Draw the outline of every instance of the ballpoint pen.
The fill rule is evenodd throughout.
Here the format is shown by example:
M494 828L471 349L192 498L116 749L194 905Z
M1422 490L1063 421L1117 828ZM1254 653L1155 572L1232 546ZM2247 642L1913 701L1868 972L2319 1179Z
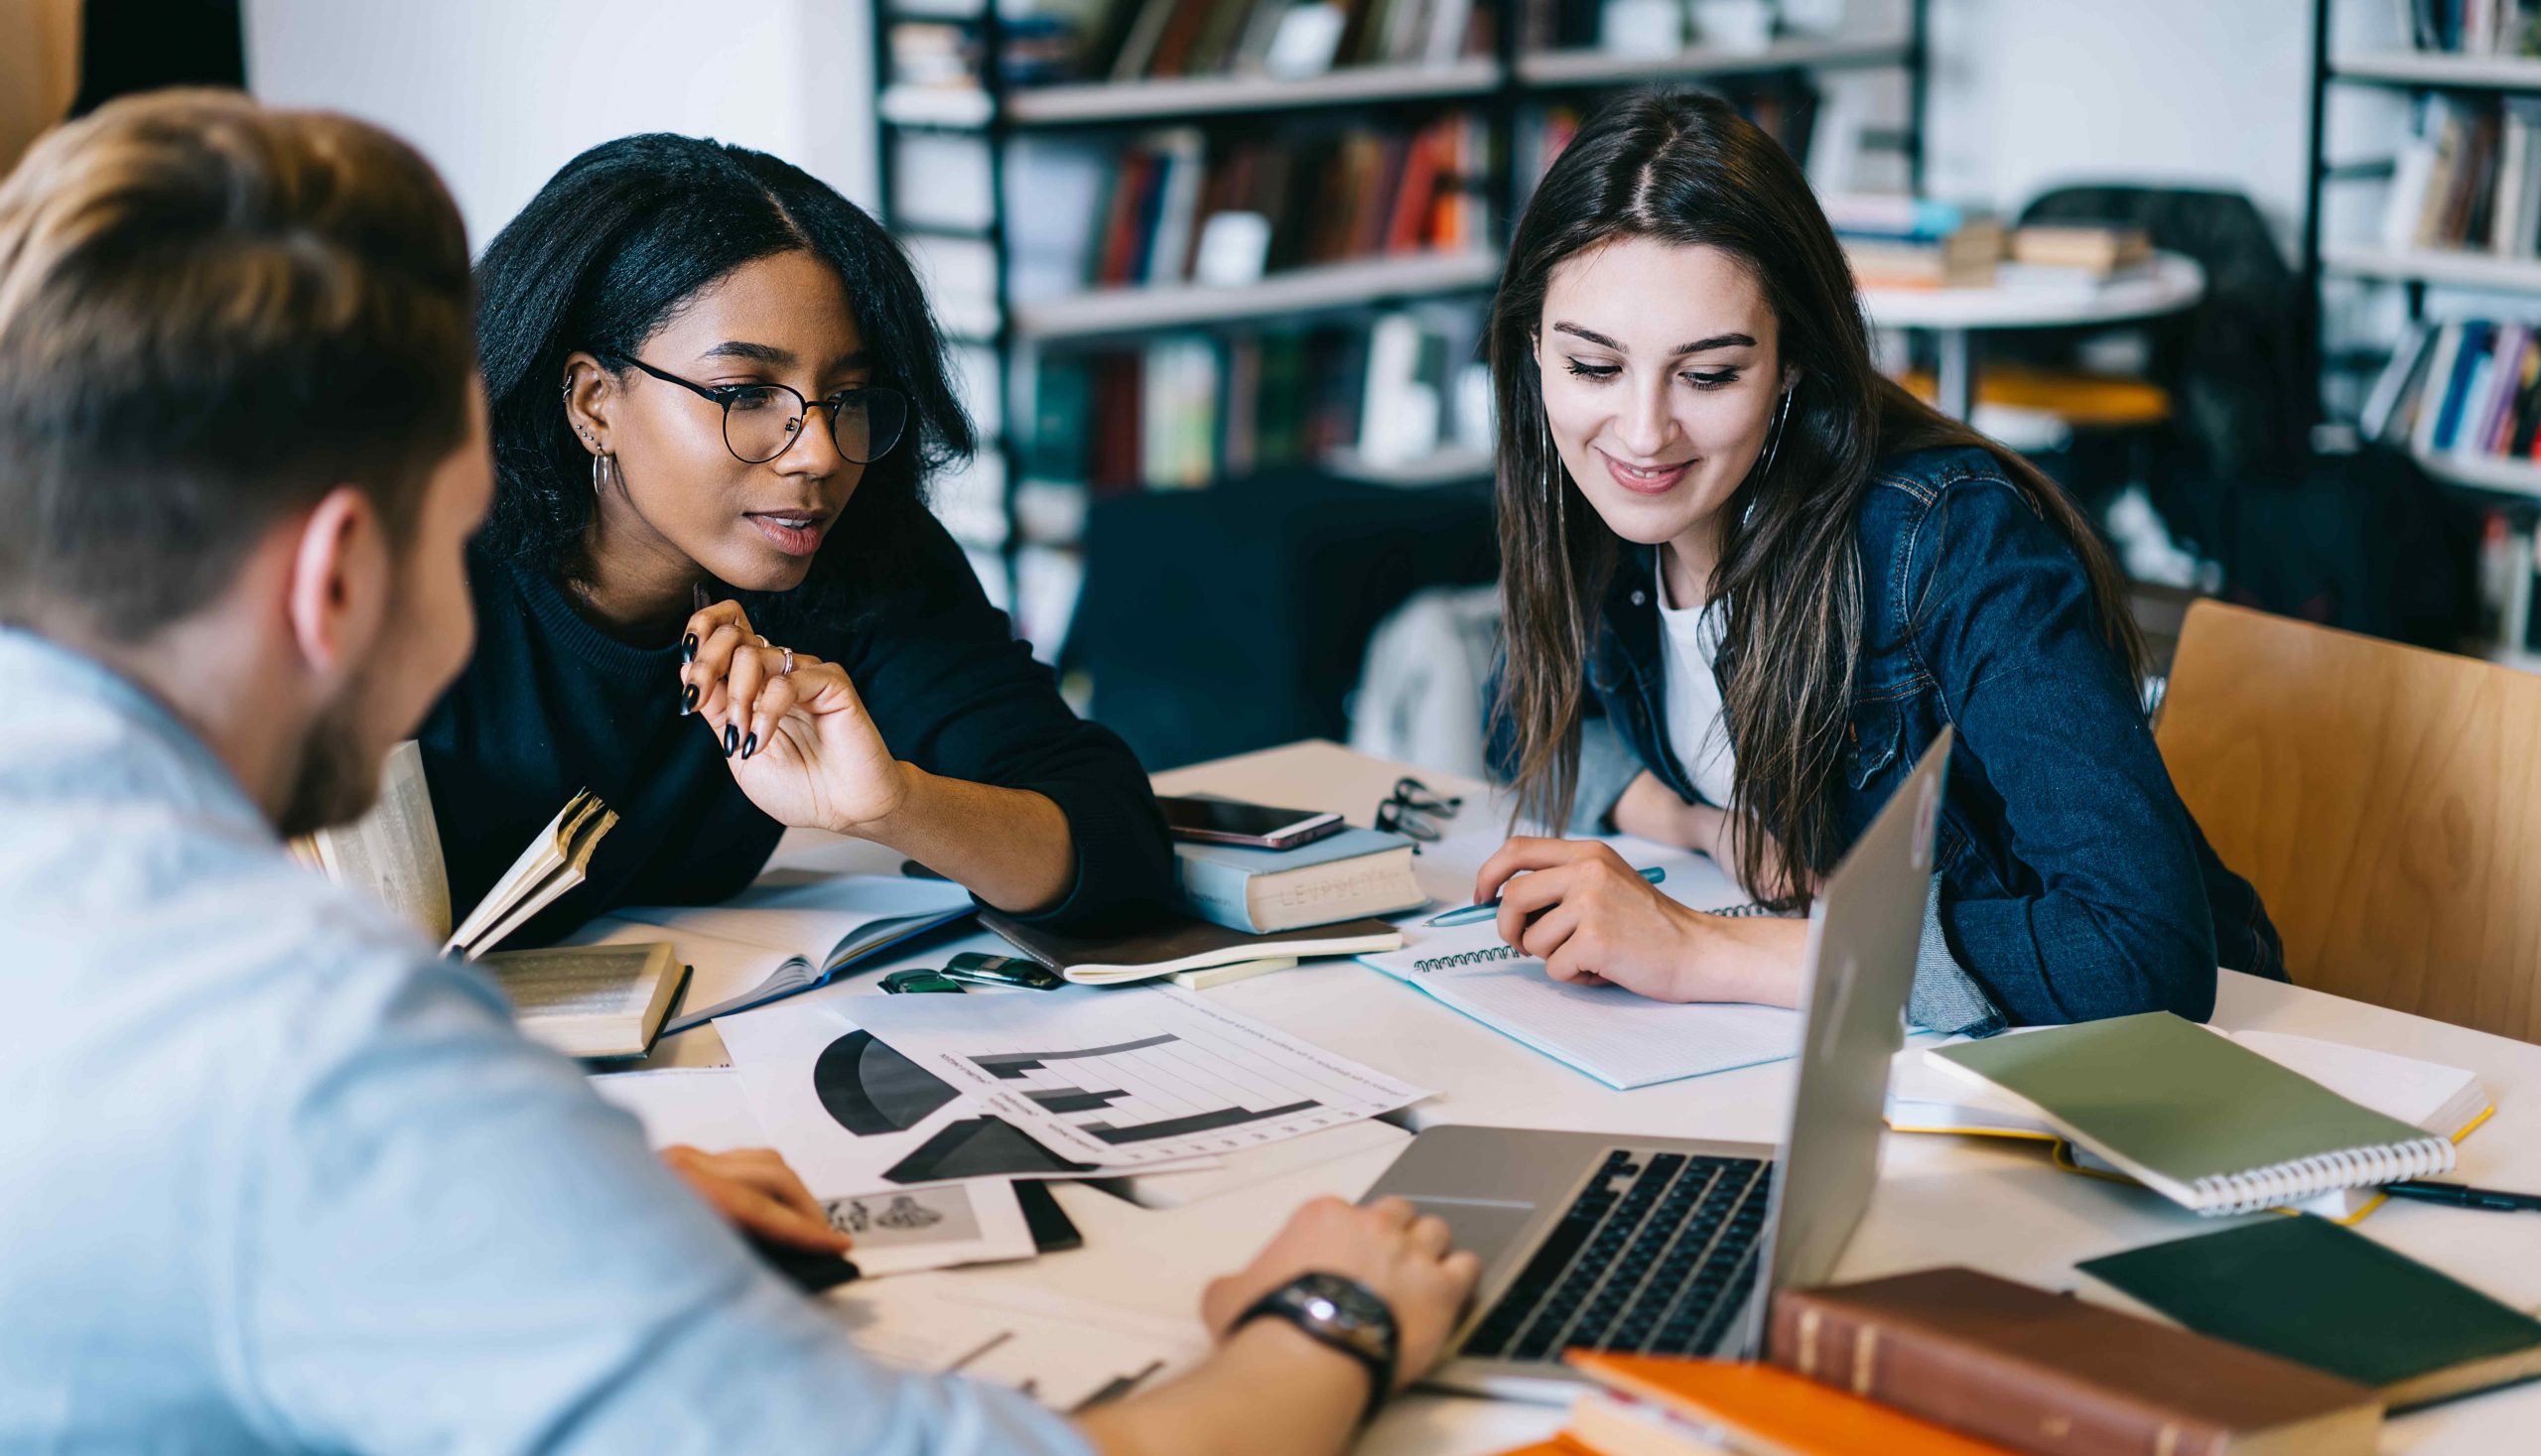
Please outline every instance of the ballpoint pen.
M1502 901L1496 897L1489 901L1445 912L1422 923L1424 928L1445 928L1472 923L1495 916ZM1666 876L1665 868L1656 866L1638 871L1641 877L1654 885L1663 882Z
M2382 1185L2381 1192L2394 1197L2489 1211L2541 1211L2541 1196L2487 1189L2428 1180L2406 1180Z

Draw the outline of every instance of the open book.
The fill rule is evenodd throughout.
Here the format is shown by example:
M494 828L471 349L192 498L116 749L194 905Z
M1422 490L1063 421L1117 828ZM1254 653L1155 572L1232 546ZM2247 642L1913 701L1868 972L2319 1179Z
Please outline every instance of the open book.
M628 1056L647 1049L681 981L680 968L658 935L648 944L621 944L602 953L487 952L586 877L594 852L618 819L589 792L578 793L549 823L463 921L454 928L447 871L418 744L409 740L392 749L383 767L379 799L369 813L350 825L319 831L290 843L295 856L337 882L364 890L443 947L443 953L477 962L506 990L523 1032L577 1056Z
M443 946L443 953L475 960L585 878L593 854L619 818L586 790L567 803L454 931L447 874L418 744L409 739L392 749L383 768L379 799L370 812L350 825L318 831L292 844L293 854L336 881L364 889Z
M673 1033L818 987L904 940L967 915L974 907L966 889L948 882L875 875L835 875L776 869L720 906L631 907L590 924L568 939L585 947L626 944L669 938L693 969L687 993L664 1029Z

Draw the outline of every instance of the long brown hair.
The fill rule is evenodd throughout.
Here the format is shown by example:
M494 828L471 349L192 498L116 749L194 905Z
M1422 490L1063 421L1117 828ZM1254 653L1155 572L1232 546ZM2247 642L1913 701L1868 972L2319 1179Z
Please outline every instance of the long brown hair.
M2008 479L2069 539L2088 577L2107 641L2139 675L2144 653L2110 558L2069 496L2027 462L1927 406L1876 370L1846 258L1799 168L1781 147L1717 96L1659 91L1622 98L1591 118L1550 168L1520 219L1490 322L1488 344L1499 418L1497 490L1507 655L1497 710L1513 732L1519 811L1557 826L1568 821L1576 788L1586 661L1622 546L1564 470L1550 439L1536 348L1549 277L1563 260L1628 236L1722 249L1750 270L1779 323L1781 362L1798 376L1778 446L1723 504L1722 554L1706 597L1726 597L1722 697L1736 754L1730 810L1772 836L1740 835L1739 877L1753 887L1767 883L1767 856L1779 846L1789 887L1784 906L1805 905L1844 849L1829 788L1841 762L1865 624L1855 520L1880 460L1934 447L1975 447L1994 454Z

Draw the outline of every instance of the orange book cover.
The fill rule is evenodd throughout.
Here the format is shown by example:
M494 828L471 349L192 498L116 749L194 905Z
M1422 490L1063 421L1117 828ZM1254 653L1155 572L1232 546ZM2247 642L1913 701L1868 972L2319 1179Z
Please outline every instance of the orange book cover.
M2007 1456L2004 1449L1773 1367L1756 1364L1574 1351L1567 1357L1572 1365L1615 1391L1655 1402L1691 1421L1721 1426L1767 1449L1826 1456Z

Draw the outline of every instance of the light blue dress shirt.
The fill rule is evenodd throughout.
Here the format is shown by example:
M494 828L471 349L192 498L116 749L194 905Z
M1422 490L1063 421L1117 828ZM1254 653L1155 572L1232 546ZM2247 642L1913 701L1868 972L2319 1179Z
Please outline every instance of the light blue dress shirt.
M133 1451L1083 1453L1068 1425L1008 1391L882 1371L852 1350L839 1325L772 1275L648 1152L632 1120L600 1101L571 1063L522 1039L490 986L445 963L382 911L299 867L217 758L152 699L92 662L21 631L0 632L0 1003L12 1028L0 1061L0 1452Z

